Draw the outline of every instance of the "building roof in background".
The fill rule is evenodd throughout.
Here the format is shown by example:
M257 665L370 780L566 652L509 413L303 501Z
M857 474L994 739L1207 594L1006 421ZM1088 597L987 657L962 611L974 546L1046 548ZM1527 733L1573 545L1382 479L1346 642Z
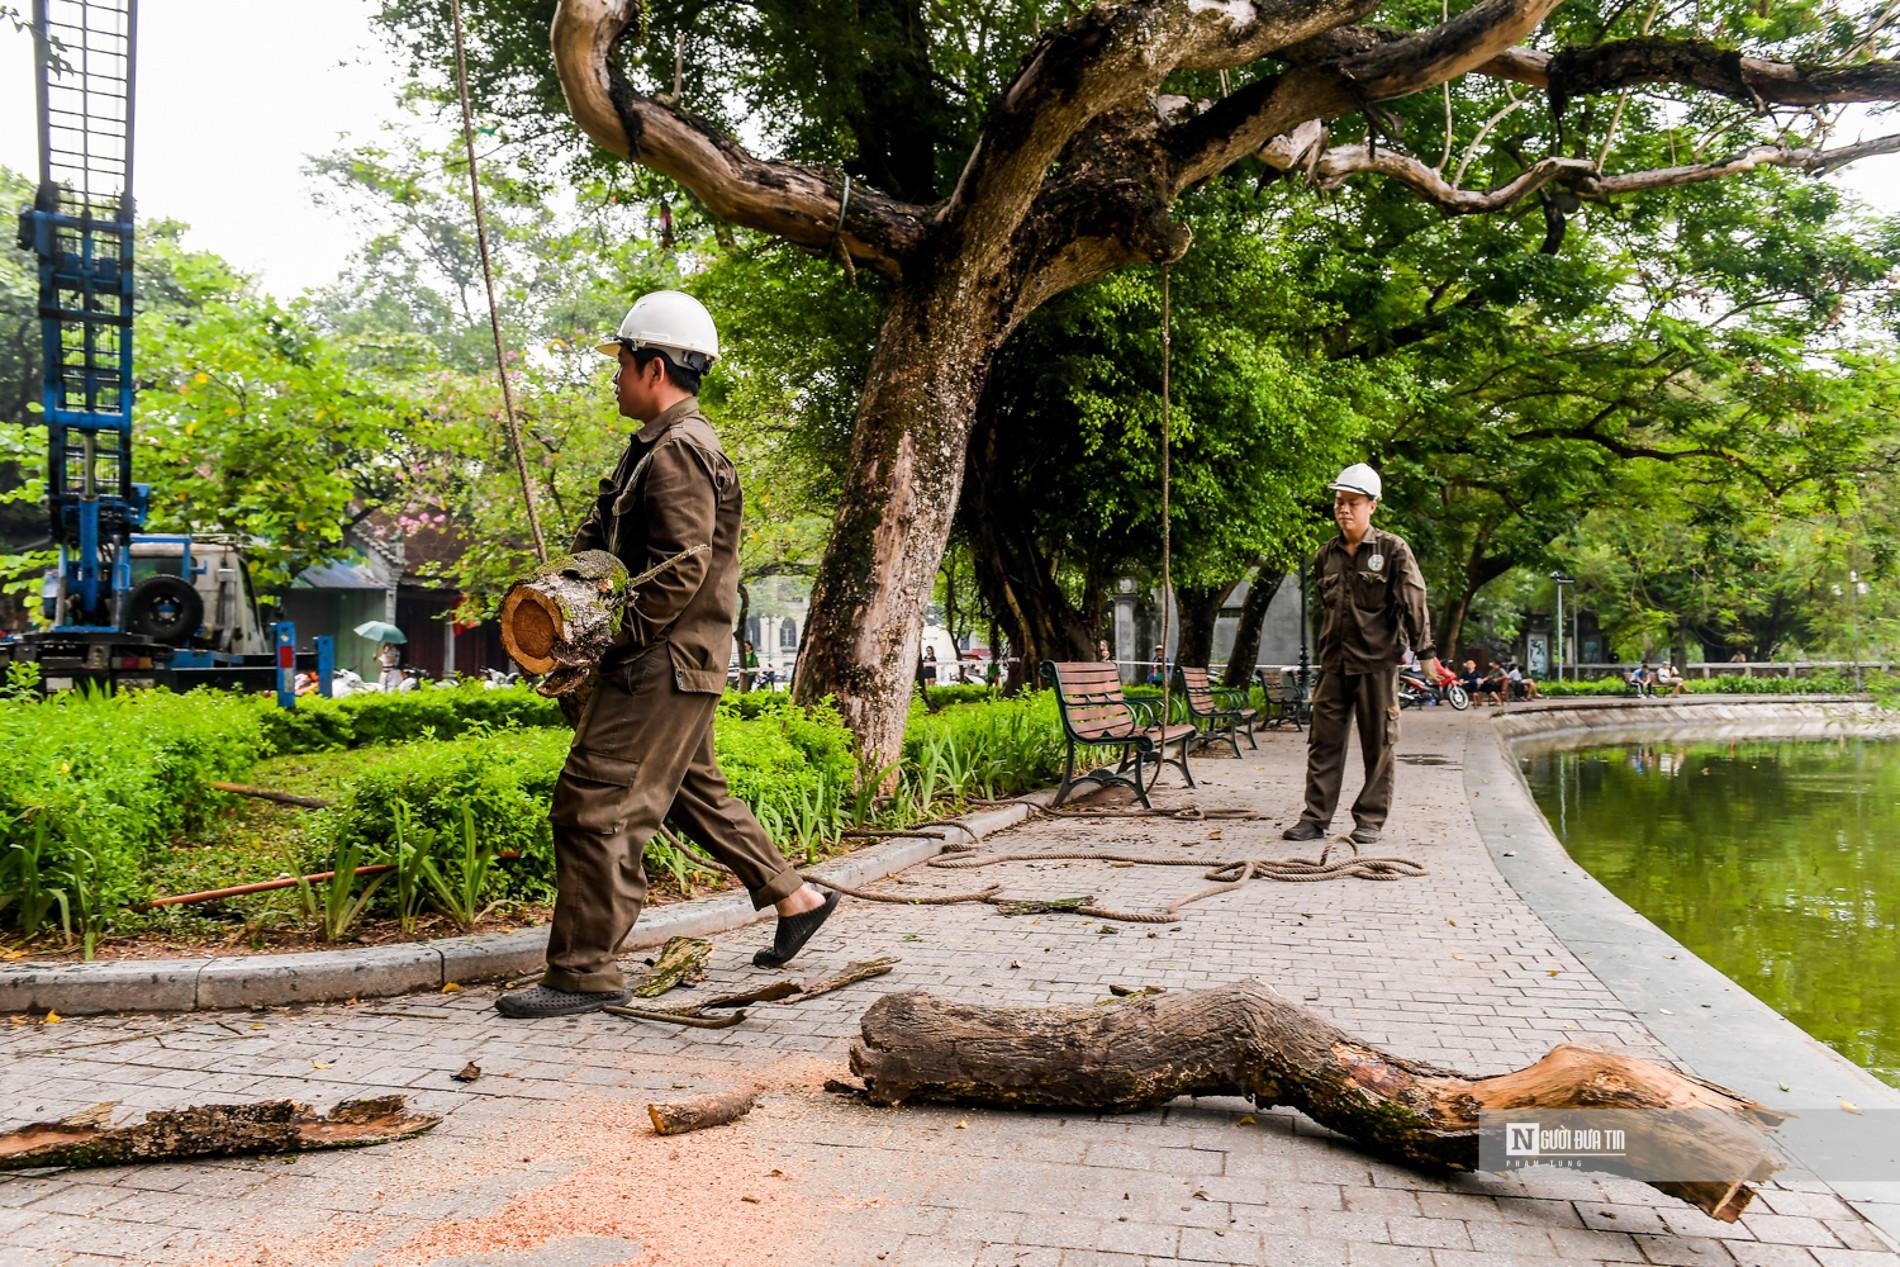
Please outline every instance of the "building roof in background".
M291 589L354 590L368 590L383 591L388 588L388 582L378 577L366 561L359 558L339 560L307 568L292 581Z

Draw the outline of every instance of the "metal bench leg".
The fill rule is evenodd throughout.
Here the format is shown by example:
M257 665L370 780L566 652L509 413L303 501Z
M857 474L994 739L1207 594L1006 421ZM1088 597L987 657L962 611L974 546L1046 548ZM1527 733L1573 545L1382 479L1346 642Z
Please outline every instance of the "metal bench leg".
M1057 794L1051 803L1051 808L1060 807L1072 789L1075 781L1073 777L1076 745L1072 739L1068 745L1065 761L1065 767Z

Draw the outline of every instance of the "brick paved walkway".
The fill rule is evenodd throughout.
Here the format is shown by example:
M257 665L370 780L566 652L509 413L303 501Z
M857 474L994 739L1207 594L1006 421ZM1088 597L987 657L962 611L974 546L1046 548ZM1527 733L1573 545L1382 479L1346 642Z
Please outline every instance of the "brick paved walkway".
M491 988L310 1009L100 1018L0 1029L0 1116L8 1126L116 1099L121 1113L212 1100L290 1096L318 1104L396 1089L447 1118L433 1134L395 1147L301 1156L0 1178L0 1263L126 1262L558 1264L926 1264L1028 1267L1172 1263L1431 1265L1604 1262L1900 1265L1869 1226L1828 1191L1769 1188L1740 1225L1720 1224L1635 1182L1576 1176L1426 1178L1372 1159L1285 1110L1248 1118L1244 1101L1182 1101L1161 1112L1115 1117L1014 1114L935 1108L871 1109L820 1092L878 992L919 988L990 1003L1097 1001L1112 983L1180 988L1258 977L1372 1042L1479 1074L1517 1068L1562 1040L1669 1056L1500 879L1472 828L1461 769L1467 743L1493 743L1484 716L1426 713L1405 720L1398 817L1384 851L1423 859L1433 872L1421 881L1254 886L1192 907L1179 925L1155 928L1054 917L1006 919L986 907L896 907L849 901L799 964L804 976L876 953L903 957L894 974L799 1006L759 1006L741 1027L687 1032L602 1016L520 1024L493 1015ZM1205 758L1200 805L1259 809L1269 821L1034 821L988 847L1055 852L1085 844L1158 854L1284 853L1277 831L1296 812L1303 740L1279 733L1243 761ZM1107 905L1153 907L1205 885L1198 871L1039 862L984 872L1026 895L1093 895ZM745 1076L768 1087L760 1108L739 1126L668 1140L651 1135L641 1106L655 1094L726 1085ZM711 986L751 983L764 926L719 938ZM969 875L918 868L903 876L918 892L967 890ZM485 1073L468 1086L448 1078L472 1059Z

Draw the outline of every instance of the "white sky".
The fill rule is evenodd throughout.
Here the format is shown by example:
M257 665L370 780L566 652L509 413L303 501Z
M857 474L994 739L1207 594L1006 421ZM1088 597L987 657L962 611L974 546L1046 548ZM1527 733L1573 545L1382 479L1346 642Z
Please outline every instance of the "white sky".
M393 60L370 29L371 0L328 0L316 7L247 0L147 0L140 13L135 190L142 215L179 218L191 224L190 245L215 251L260 278L267 289L283 297L329 282L361 237L359 227L314 205L302 169L306 156L331 151L342 135L368 140L382 122L400 116ZM33 66L29 39L0 26L0 163L30 174L37 170ZM1866 160L1832 177L1884 210L1900 210L1900 154ZM1849 125L1834 143L1856 140L1857 127ZM1886 129L1900 131L1900 121L1889 115Z

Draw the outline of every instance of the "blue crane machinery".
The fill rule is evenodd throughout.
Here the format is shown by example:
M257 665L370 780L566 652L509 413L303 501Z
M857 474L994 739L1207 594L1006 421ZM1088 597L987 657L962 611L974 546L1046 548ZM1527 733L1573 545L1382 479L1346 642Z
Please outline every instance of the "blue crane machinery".
M276 689L284 701L298 661L289 625L268 629L259 622L240 542L228 537L144 533L150 505L150 487L133 480L135 237L132 179L138 0L35 0L34 15L40 167L34 204L20 213L19 245L37 254L43 361L41 401L48 442L47 499L51 533L60 555L43 600L52 627L24 638L14 656L37 661L47 690L94 682L108 685L185 687L201 684ZM327 638L305 657L327 683Z

